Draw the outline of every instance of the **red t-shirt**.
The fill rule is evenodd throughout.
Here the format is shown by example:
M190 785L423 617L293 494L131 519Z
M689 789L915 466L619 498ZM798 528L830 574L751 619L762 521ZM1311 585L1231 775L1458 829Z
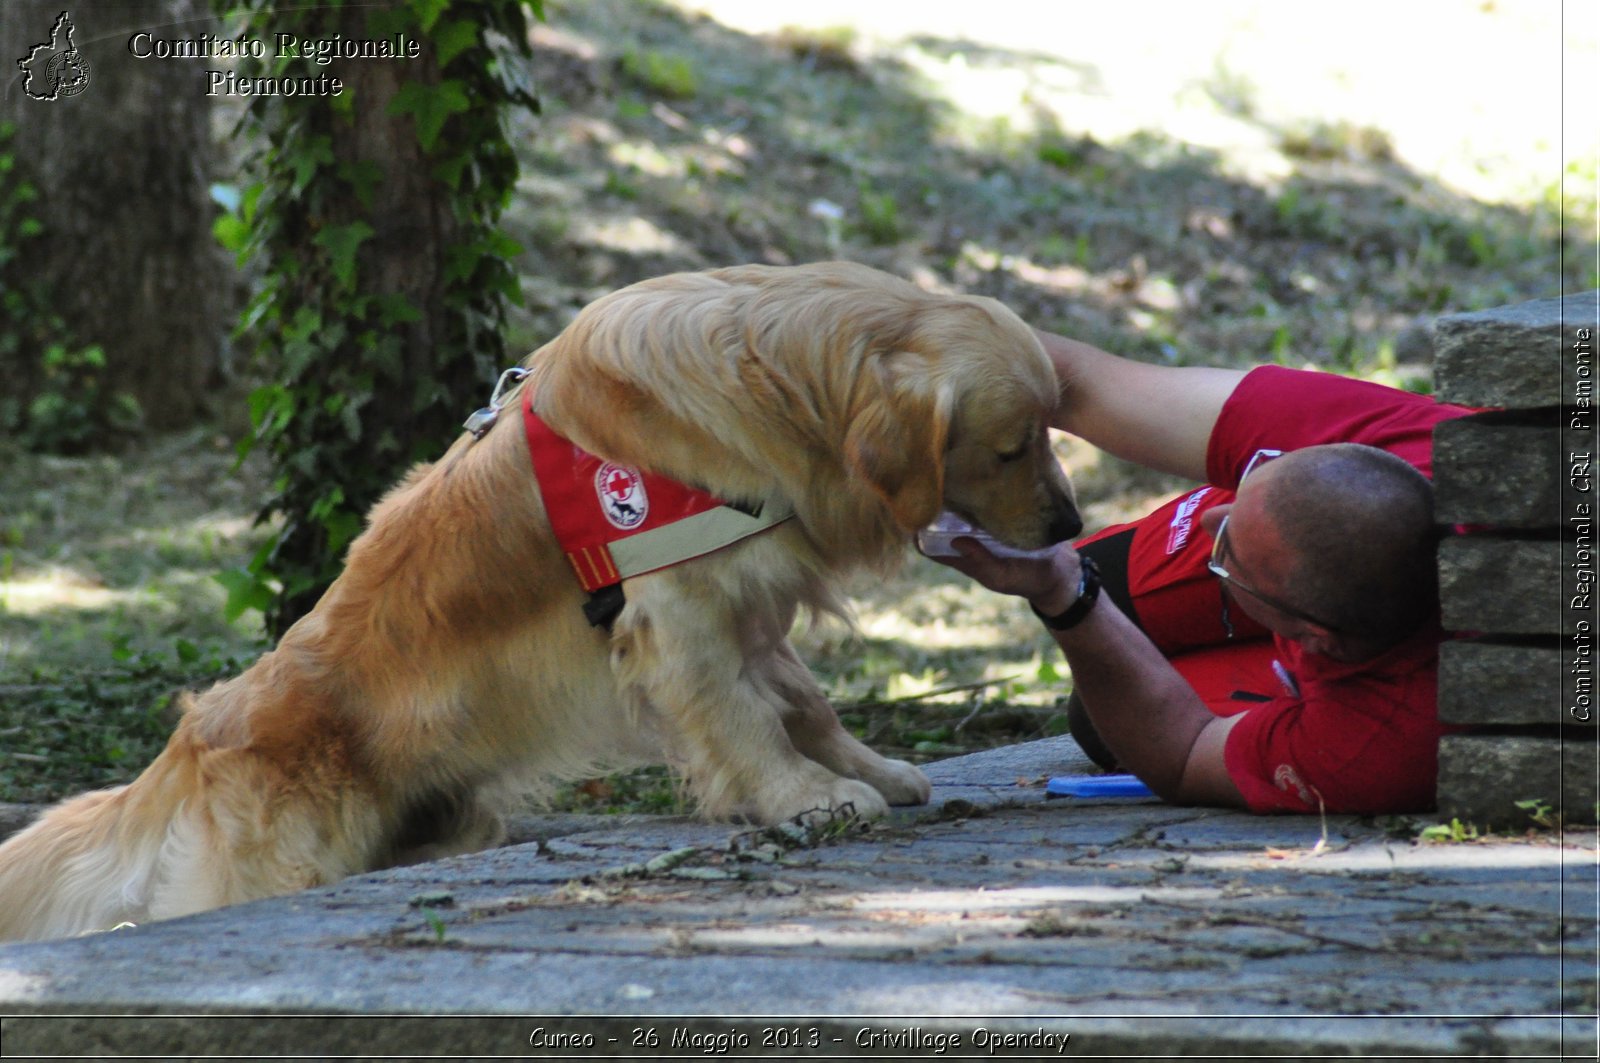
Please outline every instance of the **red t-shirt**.
M1204 485L1173 499L1137 521L1108 527L1076 542L1078 548L1132 530L1128 545L1127 582L1138 624L1169 659L1189 651L1269 638L1270 632L1236 607L1231 607L1218 580L1207 569L1213 539L1201 528L1200 516L1213 507L1233 502L1234 491Z
M1287 451L1320 444L1346 442L1360 443L1390 451L1431 477L1432 431L1439 422L1470 414L1476 411L1377 384L1314 371L1265 366L1250 371L1226 402L1210 438L1207 457L1208 483L1236 490L1240 476L1258 449Z
M1283 691L1269 701L1253 704L1228 736L1225 751L1226 768L1253 811L1402 812L1433 807L1439 736L1447 730L1438 723L1436 701L1439 630L1435 622L1378 657L1352 665L1309 652L1290 640L1275 637L1275 672ZM1207 475L1218 487L1237 488L1240 475L1258 450L1291 450L1324 443L1357 442L1389 450L1431 476L1432 433L1436 424L1474 411L1387 387L1328 374L1268 366L1250 372L1226 402L1209 441Z

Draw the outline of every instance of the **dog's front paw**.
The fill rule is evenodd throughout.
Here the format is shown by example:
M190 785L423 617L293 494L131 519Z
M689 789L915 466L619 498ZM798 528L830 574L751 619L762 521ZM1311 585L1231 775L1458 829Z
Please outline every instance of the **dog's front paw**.
M900 760L886 759L882 761L881 770L868 780L891 805L919 805L927 803L931 795L931 783L923 772L912 764Z
M800 785L771 789L760 797L755 818L766 826L796 819L809 825L823 823L847 811L867 820L888 815L889 807L884 796L874 787L862 782L834 776L824 783L810 777L799 781Z

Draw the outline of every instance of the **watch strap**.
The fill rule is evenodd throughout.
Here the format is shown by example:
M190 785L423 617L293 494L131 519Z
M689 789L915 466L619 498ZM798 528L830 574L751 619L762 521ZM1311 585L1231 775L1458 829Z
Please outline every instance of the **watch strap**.
M1030 607L1047 628L1053 631L1066 631L1077 625L1090 613L1100 594L1101 584L1099 569L1091 557L1080 555L1080 581L1076 598L1067 609L1053 616L1044 614L1030 603Z

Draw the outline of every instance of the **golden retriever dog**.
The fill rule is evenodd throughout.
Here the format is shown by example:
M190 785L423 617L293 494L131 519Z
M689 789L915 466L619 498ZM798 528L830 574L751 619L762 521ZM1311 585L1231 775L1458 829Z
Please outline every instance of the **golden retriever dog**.
M931 788L917 767L880 757L848 733L787 638L799 609L839 611L836 578L851 568L892 564L917 530L948 508L1014 546L1039 549L1080 530L1068 481L1049 449L1045 421L1058 396L1055 373L1030 328L994 300L933 294L864 266L828 263L789 268L748 266L660 277L600 298L525 362L532 408L559 436L608 461L662 474L748 508L793 510L780 524L693 560L625 580L622 607L607 628L585 618L585 595L552 531L518 407L410 474L374 508L339 577L318 604L250 669L189 699L166 749L132 784L66 800L0 847L0 939L45 938L164 918L334 882L349 874L496 845L504 799L542 785L639 763L670 763L703 815L767 824L818 813L886 814L889 805L925 803Z

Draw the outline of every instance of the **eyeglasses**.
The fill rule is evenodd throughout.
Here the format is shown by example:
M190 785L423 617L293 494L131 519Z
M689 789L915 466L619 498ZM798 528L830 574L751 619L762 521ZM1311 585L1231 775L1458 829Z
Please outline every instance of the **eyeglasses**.
M1332 630L1338 630L1338 628L1299 609L1254 589L1240 581L1227 570L1223 563L1223 558L1226 552L1226 530L1231 513L1224 515L1215 536L1212 554L1207 566L1208 570L1222 582L1225 589L1235 593L1242 592L1287 615Z

